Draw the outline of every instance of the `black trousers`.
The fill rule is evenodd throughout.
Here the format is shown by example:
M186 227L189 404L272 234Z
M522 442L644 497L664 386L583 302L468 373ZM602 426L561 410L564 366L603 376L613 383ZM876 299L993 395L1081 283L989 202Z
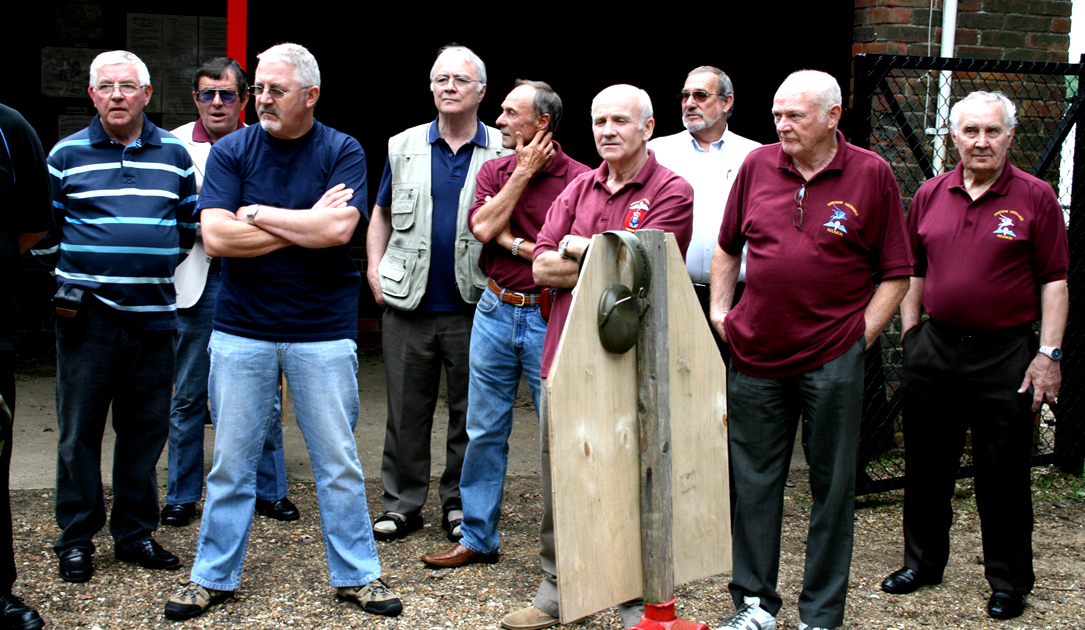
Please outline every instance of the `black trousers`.
M941 576L949 556L949 532L953 518L951 503L959 462L965 443L966 429L970 427L976 502L981 520L985 575L992 588L1027 594L1034 584L1031 539L1033 525L1030 468L1035 413L1031 412L1031 394L1016 394L1028 366L1036 354L1038 343L1030 329L1001 334L971 336L927 321L910 330L903 340L904 356L903 374L906 492L904 512L905 565L931 577Z
M158 527L159 512L156 464L168 437L176 331L148 331L132 328L106 307L93 300L84 300L85 312L73 319L57 319L57 370L58 452L56 498L56 521L63 531L53 547L58 554L76 546L94 551L93 537L106 523L106 509L101 478L101 449L108 411L112 410L112 425L116 435L113 466L113 501L109 524L110 533L119 547L131 547L152 536Z
M12 524L9 490L9 473L12 450L13 425L0 434L3 440L3 447L0 453L0 472L3 482L3 491L0 500L0 595L9 594L16 579L16 568L14 560ZM13 416L15 408L14 351L0 350L0 394Z

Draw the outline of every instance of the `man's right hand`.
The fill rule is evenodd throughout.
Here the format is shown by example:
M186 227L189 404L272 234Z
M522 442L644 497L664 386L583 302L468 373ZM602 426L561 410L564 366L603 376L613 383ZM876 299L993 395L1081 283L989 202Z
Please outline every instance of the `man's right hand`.
M314 204L313 209L322 208L340 208L346 206L353 196L353 189L346 188L345 184L340 183L334 186L323 194L321 198Z
M724 325L726 318L728 312L718 313L715 311L711 311L710 314L712 325L723 342L728 343L725 330L725 325Z
M385 304L381 287L379 273L375 267L372 269L367 271L366 278L377 305L383 308Z

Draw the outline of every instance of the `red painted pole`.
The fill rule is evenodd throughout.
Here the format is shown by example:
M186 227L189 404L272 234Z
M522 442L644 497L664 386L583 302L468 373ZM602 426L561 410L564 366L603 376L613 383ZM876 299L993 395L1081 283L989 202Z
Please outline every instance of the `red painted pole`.
M227 56L237 60L243 70L247 70L247 0L227 0ZM243 110L240 115L241 121L245 120L245 111Z

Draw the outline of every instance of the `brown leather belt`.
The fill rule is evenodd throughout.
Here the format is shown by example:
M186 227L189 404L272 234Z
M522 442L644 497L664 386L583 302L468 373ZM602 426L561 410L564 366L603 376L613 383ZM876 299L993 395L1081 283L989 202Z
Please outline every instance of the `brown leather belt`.
M499 296L502 302L518 307L527 306L533 306L539 304L541 297L539 294L533 294L521 293L508 290L501 287L492 279L488 279L488 285L489 289Z

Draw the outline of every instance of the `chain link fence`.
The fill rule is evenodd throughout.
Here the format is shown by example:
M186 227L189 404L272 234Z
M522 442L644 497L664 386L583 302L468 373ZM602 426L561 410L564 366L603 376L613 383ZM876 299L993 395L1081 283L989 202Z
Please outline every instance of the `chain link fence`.
M1050 183L1059 197L1069 226L1071 315L1063 345L1063 389L1053 409L1045 405L1036 416L1033 465L1055 463L1068 472L1079 472L1085 459L1085 429L1081 422L1085 365L1078 357L1082 334L1075 293L1085 298L1085 222L1070 223L1071 212L1085 204L1085 130L1075 139L1074 124L1085 114L1084 95L1078 94L1078 81L1083 72L1083 64L1041 63L879 55L856 55L854 105L847 130L853 142L877 152L888 161L896 173L906 211L920 185L932 176L954 169L959 159L948 133L949 106L973 91L1002 91L1018 105L1018 122L1008 161ZM901 424L900 372L901 368L900 322L897 316L881 336L879 346L868 353L856 494L878 492L903 487L905 437ZM967 443L958 477L971 476L971 456Z

